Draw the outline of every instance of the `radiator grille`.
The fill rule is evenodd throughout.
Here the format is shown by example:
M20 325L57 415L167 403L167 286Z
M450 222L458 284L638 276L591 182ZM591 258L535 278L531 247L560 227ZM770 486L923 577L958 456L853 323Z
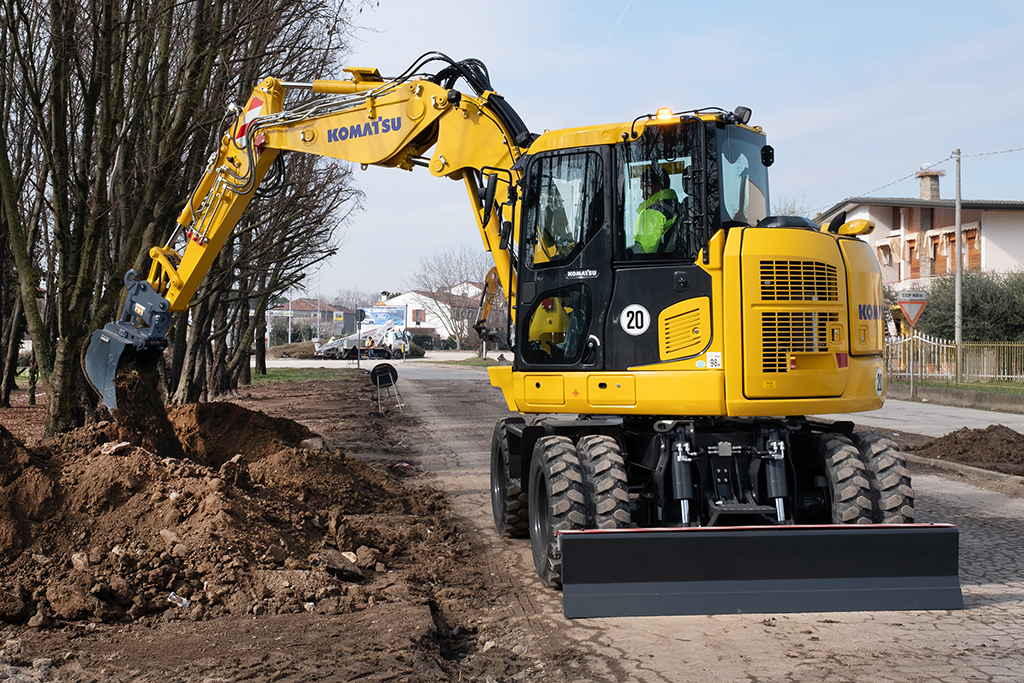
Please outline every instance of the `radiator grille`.
M762 372L767 373L783 373L788 371L788 356L792 353L828 352L828 330L830 323L837 323L839 318L838 313L800 312L763 312L761 317L762 325Z
M816 261L778 260L762 260L760 269L761 281L761 300L766 301L838 301L838 274L836 266Z

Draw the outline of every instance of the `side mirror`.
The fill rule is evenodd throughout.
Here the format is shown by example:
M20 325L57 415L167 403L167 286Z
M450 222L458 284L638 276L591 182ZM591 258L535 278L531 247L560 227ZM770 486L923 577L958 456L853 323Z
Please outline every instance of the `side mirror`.
M483 224L485 225L489 222L494 203L497 183L498 179L497 174L490 174L486 176L487 178L486 185L483 189L483 211L484 209Z
M508 221L503 221L500 235L499 246L499 250L503 251L507 249L509 244L512 228L512 223Z

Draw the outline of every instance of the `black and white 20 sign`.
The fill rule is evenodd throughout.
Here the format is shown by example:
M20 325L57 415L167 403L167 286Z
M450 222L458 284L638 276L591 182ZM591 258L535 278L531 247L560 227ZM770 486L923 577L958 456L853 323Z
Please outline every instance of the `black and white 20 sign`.
M644 333L648 329L650 322L650 315L646 308L638 304L632 304L624 308L620 316L620 324L623 330L628 334L634 336L638 336Z

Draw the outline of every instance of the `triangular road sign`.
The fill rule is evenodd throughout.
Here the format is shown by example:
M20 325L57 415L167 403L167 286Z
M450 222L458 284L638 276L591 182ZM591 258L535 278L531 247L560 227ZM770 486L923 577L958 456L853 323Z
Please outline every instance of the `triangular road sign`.
M926 305L927 301L899 301L898 303L908 323L911 327L915 326Z

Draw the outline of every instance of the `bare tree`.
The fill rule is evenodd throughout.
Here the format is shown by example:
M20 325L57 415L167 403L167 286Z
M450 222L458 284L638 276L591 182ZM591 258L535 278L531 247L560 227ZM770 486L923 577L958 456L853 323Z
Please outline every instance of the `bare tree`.
M408 283L412 288L429 294L433 302L426 304L432 314L436 316L454 333L456 348L461 349L464 341L468 339L478 311L478 296L470 285L482 287L486 275L493 264L485 251L462 243L457 247L451 247L437 252L431 257L421 259L419 268Z
M374 305L381 298L381 293L357 288L345 288L340 290L331 298L330 302L335 305L354 310Z
M204 172L208 150L224 132L224 106L245 97L261 74L270 72L292 81L324 76L342 50L352 8L326 0L310 3L297 0L124 0L120 3L93 3L82 0L7 0L0 14L3 50L0 68L0 100L7 118L0 125L0 192L4 221L1 229L8 255L4 272L1 358L10 358L14 321L25 321L48 399L47 433L64 431L85 420L79 354L89 332L113 318L123 291L122 276L130 268L148 272L148 246L167 242L185 197ZM249 329L248 299L289 287L331 248L338 221L328 223L308 256L279 251L291 266L276 268L268 260L239 263L235 257L258 241L238 242L210 277L220 292L204 287L207 309L196 344L209 346L244 319ZM235 344L231 353L196 350L196 358L222 358L230 376L241 377L242 352ZM187 350L176 347L171 365L193 381L205 381ZM177 347L187 345L188 327L179 319L173 336ZM308 210L322 203L310 192L298 192ZM276 275L264 280L243 271L258 268ZM289 227L279 225L272 240L295 234ZM333 183L348 183L344 171L326 179ZM45 292L45 308L39 304L39 290ZM292 208L291 218L305 212ZM275 252L263 243L262 253ZM242 332L232 339L253 337Z
M774 215L785 216L800 216L814 220L813 210L806 205L806 191L799 198L793 197L782 196L777 200L773 202L772 210Z

